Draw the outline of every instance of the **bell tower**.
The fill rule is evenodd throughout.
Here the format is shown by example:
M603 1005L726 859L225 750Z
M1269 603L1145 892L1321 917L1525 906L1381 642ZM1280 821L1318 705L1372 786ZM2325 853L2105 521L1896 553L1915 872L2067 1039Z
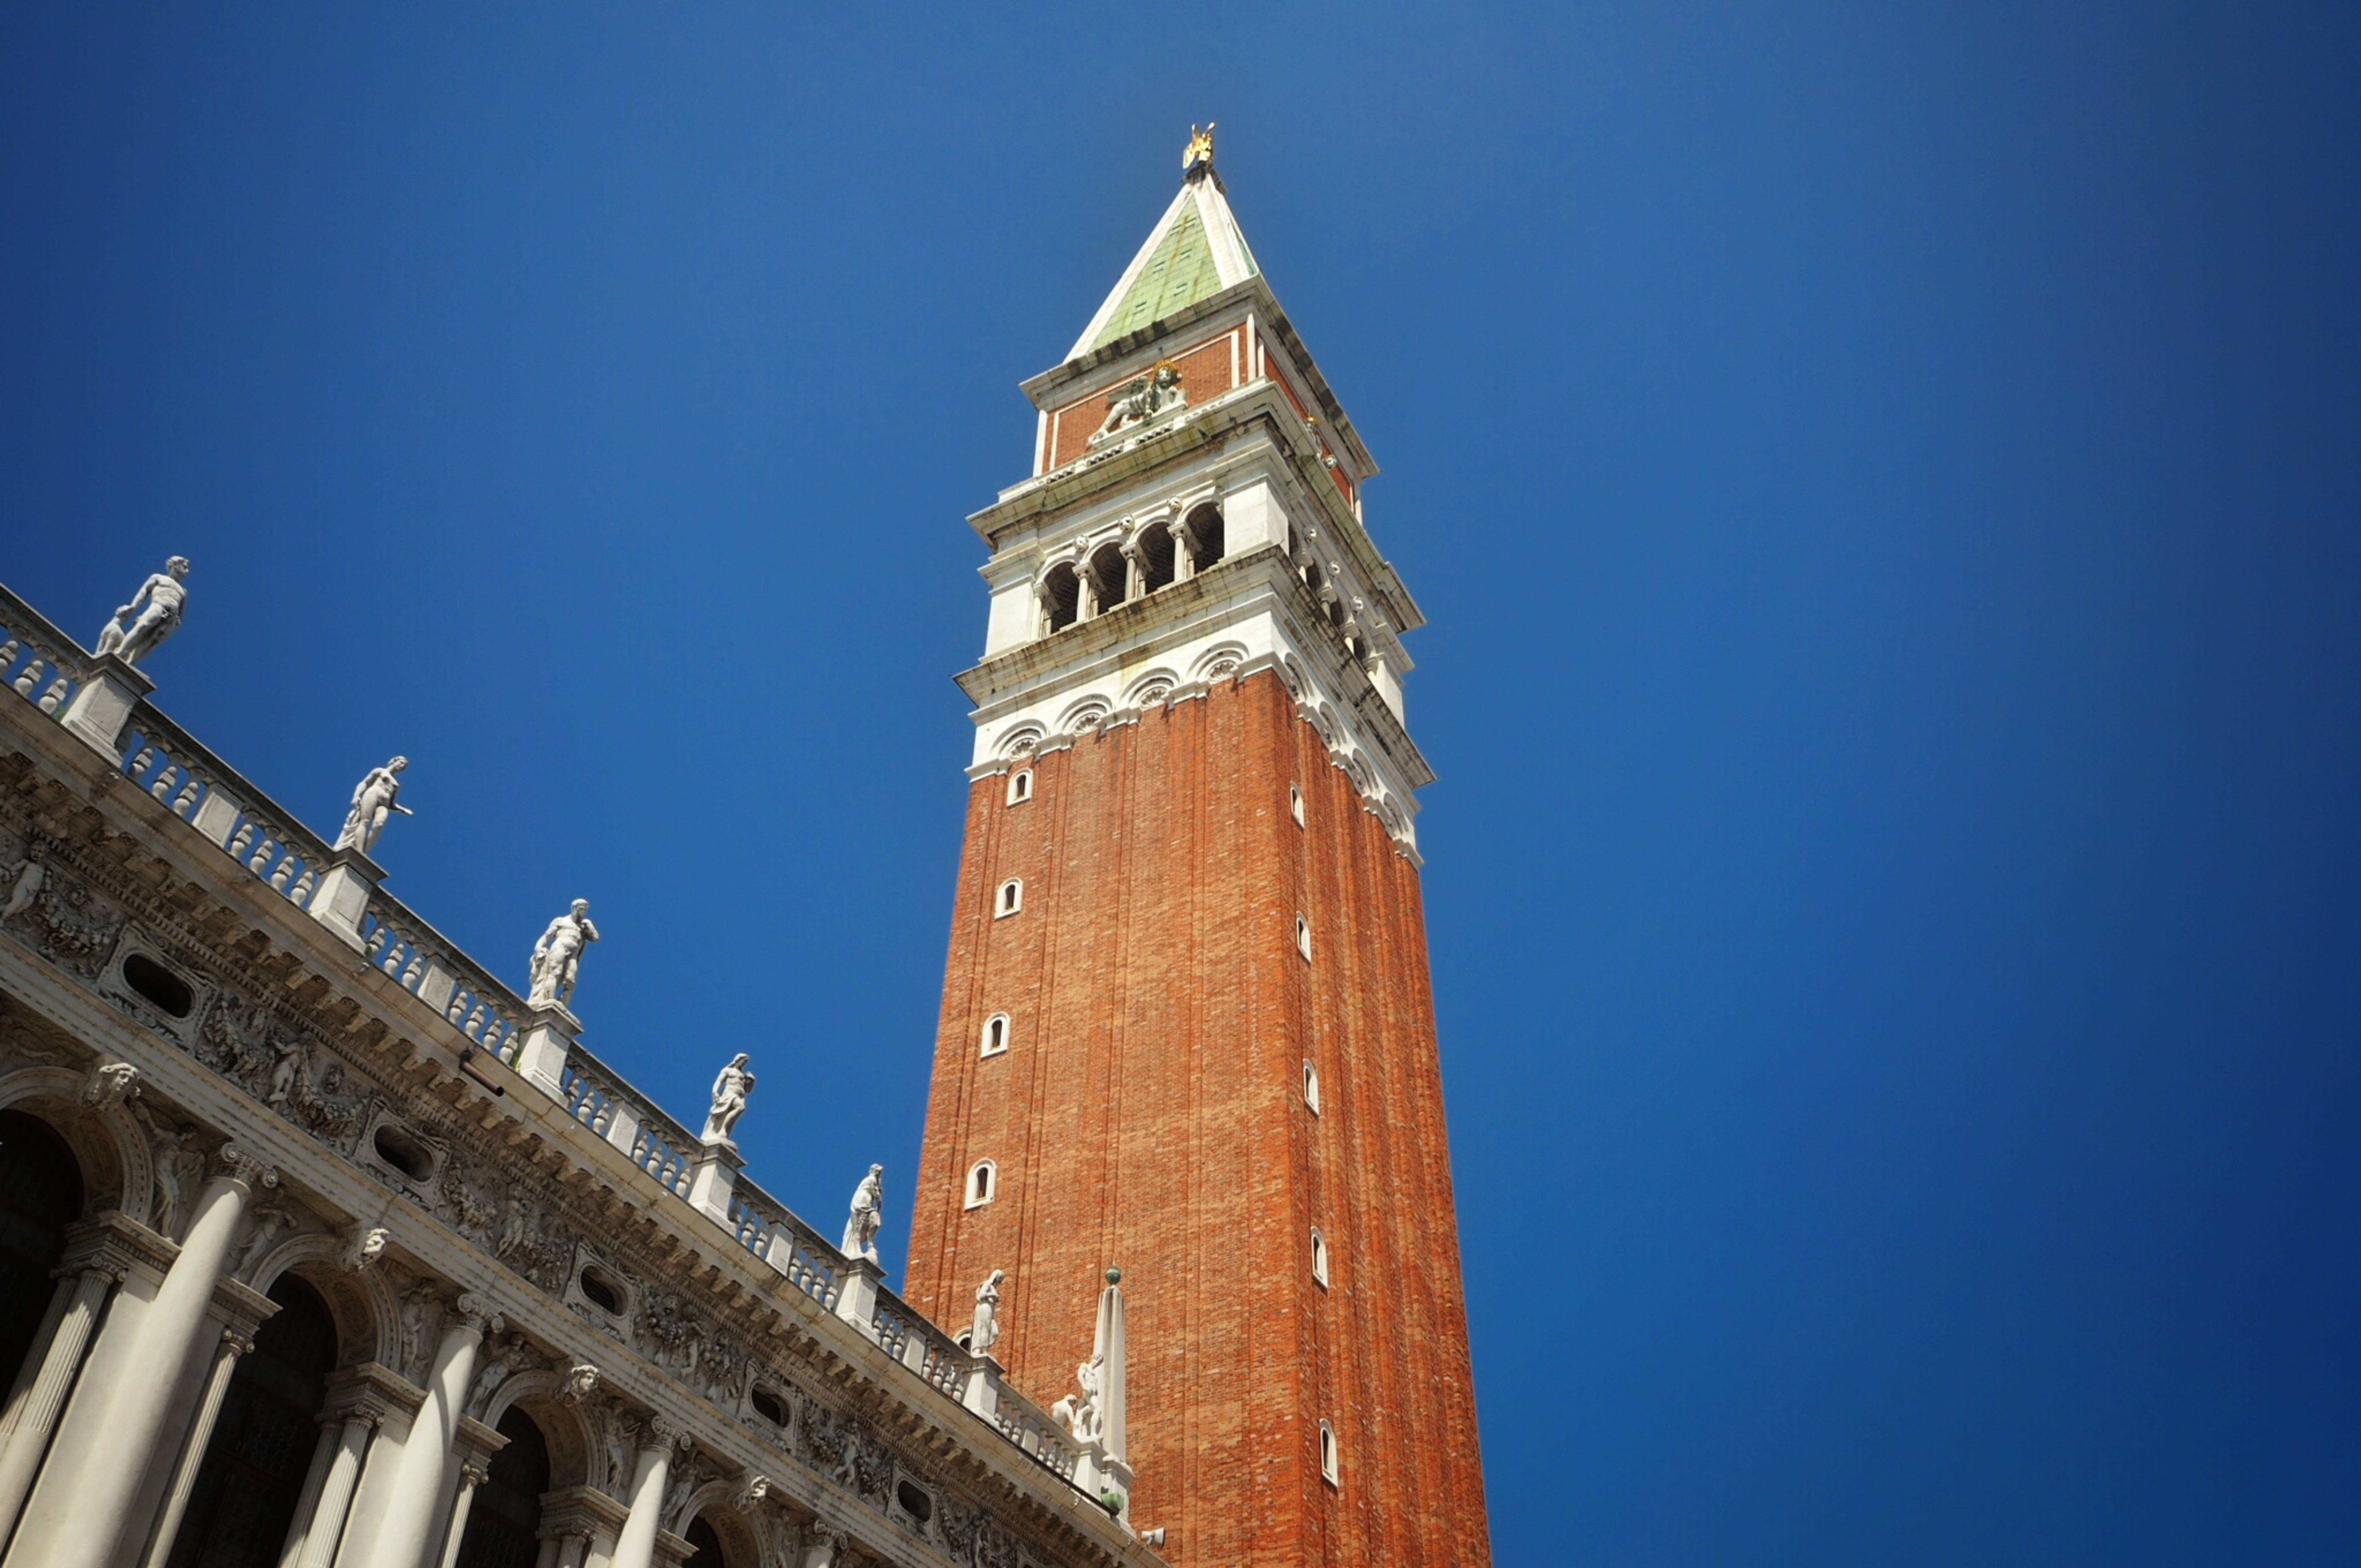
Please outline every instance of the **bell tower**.
M1488 1546L1420 886L1414 791L1433 777L1404 724L1402 640L1422 616L1363 522L1363 489L1376 465L1265 280L1227 203L1208 130L1191 137L1180 191L1062 363L1022 386L1039 413L1030 475L970 520L990 549L984 657L958 678L975 707L970 795L910 1246L907 1295L940 1323L966 1322L979 1282L1005 1269L996 1359L1042 1405L1073 1389L1104 1270L1120 1266L1127 1304L1131 1519L1169 1531L1165 1556L1186 1568L1261 1564L1487 1564Z

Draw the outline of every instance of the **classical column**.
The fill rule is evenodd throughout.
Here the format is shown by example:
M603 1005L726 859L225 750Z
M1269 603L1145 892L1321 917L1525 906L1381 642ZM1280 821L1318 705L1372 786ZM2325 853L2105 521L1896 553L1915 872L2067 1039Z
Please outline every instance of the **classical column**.
M339 1544L368 1446L380 1419L375 1410L355 1409L345 1416L340 1427L331 1432L324 1431L324 1441L331 1443L328 1463L308 1508L301 1501L280 1557L280 1568L328 1568Z
M5 1448L0 1450L0 1540L5 1540L16 1522L98 1321L107 1295L122 1276L116 1269L93 1266L70 1283L71 1294L29 1387L14 1406Z
M168 1559L239 1357L253 1349L252 1339L234 1328L224 1332L196 1410L175 1468L143 1563L145 1568L162 1568Z
M620 1530L612 1561L614 1568L653 1568L656 1538L662 1521L660 1516L668 1482L671 1456L680 1436L677 1429L660 1416L647 1422L647 1437L638 1453L628 1518Z
M441 1568L455 1568L463 1541L474 1491L489 1477L486 1465L471 1461L462 1465L460 1484L454 1502L451 1518L446 1532L446 1543L441 1558Z
M425 1398L412 1423L384 1514L384 1525L369 1561L374 1568L429 1568L429 1552L439 1539L436 1530L443 1489L478 1349L488 1328L497 1331L500 1320L482 1298L462 1294L438 1345L427 1380Z
M196 1202L185 1239L128 1344L104 1415L106 1455L83 1466L52 1506L46 1487L9 1560L18 1568L106 1568L114 1560L135 1501L155 1460L175 1393L212 1334L209 1310L255 1187L277 1185L278 1174L229 1143L215 1155L212 1179ZM44 1523L38 1543L26 1540L36 1521Z

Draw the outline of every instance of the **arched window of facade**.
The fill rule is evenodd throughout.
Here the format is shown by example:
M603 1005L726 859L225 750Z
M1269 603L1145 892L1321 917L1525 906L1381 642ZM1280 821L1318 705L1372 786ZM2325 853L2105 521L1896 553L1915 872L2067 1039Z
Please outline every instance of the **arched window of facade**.
M1001 884L996 894L994 907L995 918L1012 916L1021 910L1023 898L1023 884L1021 879L1011 878Z
M684 1537L694 1550L682 1563L681 1568L730 1568L718 1533L711 1523L701 1515L689 1525Z
M1340 1486L1340 1467L1337 1440L1330 1421L1323 1420L1319 1424L1319 1442L1320 1462L1323 1479L1331 1486Z
M509 1442L488 1462L488 1478L476 1488L455 1568L508 1568L533 1563L538 1553L542 1496L550 1489L550 1462L545 1439L537 1423L523 1410L511 1406L498 1423L497 1430Z
M1315 1114L1319 1113L1321 1107L1320 1084L1316 1069L1312 1062L1307 1059L1302 1062L1302 1096L1307 1107Z
M253 1350L239 1359L201 1464L168 1562L170 1568L273 1568L289 1532L319 1438L318 1419L325 1405L325 1380L337 1362L337 1336L333 1315L315 1289L290 1273L276 1280L268 1293L280 1309L256 1330Z
M85 1196L79 1163L63 1139L36 1115L0 1110L0 1382L12 1384L33 1350L57 1286L50 1274L62 1259L65 1228L81 1216Z
M1308 961L1312 957L1312 934L1307 919L1300 913L1296 916L1295 926L1296 944L1300 956Z
M996 1164L989 1158L976 1162L968 1174L964 1206L970 1210L990 1203L996 1193Z
M1311 1231L1311 1271L1314 1281L1324 1288L1330 1284L1328 1246L1320 1229L1315 1225Z
M1033 773L1031 768L1020 768L1010 773L1006 794L1006 805L1013 806L1029 801L1033 794Z
M995 1013L985 1021L982 1033L980 1055L987 1058L1005 1053L1009 1047L1010 1018L1006 1013Z

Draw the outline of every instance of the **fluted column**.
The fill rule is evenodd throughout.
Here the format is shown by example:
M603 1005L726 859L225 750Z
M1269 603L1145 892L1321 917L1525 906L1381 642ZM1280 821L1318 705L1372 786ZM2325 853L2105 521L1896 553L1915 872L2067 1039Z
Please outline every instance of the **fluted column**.
M197 1201L186 1237L124 1353L104 1414L104 1450L53 1492L45 1485L9 1553L10 1568L106 1568L114 1560L137 1498L157 1455L175 1394L211 1338L210 1309L254 1188L277 1185L277 1173L229 1144L215 1156L212 1179Z
M455 1568L464 1539L475 1489L488 1478L488 1470L483 1464L469 1461L462 1466L460 1484L455 1499L441 1561L441 1568Z
M677 1429L659 1416L647 1422L647 1438L639 1450L627 1519L620 1533L613 1557L613 1568L653 1568L655 1544L673 1451L680 1438Z
M110 1291L122 1276L108 1267L90 1267L71 1284L71 1293L29 1387L16 1403L4 1449L0 1447L0 1541L5 1541L15 1525Z
M488 1329L497 1329L500 1321L482 1298L463 1294L436 1350L427 1382L425 1398L412 1421L384 1515L385 1522L369 1562L373 1568L429 1568L428 1553L441 1541L436 1530L445 1478L455 1459L454 1445L478 1350Z
M280 1568L329 1568L338 1546L370 1439L379 1421L375 1411L357 1410L346 1415L333 1437L334 1446L315 1499L308 1510L300 1506L280 1557Z
M145 1559L143 1568L163 1568L174 1541L239 1357L253 1349L253 1340L234 1329L224 1332L190 1429L176 1464Z

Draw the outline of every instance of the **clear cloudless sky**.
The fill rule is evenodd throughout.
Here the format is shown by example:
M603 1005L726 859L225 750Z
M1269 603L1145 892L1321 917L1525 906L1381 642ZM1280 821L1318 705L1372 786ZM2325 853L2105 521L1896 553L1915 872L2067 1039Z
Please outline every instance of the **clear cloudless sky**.
M316 828L333 828L357 774L398 750L414 761L382 853L393 891L512 980L546 918L584 894L603 931L577 998L591 1047L692 1120L720 1059L747 1048L763 1078L741 1133L756 1178L827 1228L871 1158L884 1162L897 1277L947 936L971 729L950 675L982 647L981 545L961 520L1025 474L1033 419L1015 383L1057 362L1171 194L1189 123L1216 117L1231 199L1269 278L1379 459L1368 521L1425 609L1409 712L1434 765L1421 839L1491 1510L1502 1564L2348 1564L2361 1560L2361 1066L2356 1046L2361 633L2361 19L2350 5L1804 4L864 6L15 5L0 16L0 576L82 637L170 551L194 557L189 622L150 665L166 708Z

